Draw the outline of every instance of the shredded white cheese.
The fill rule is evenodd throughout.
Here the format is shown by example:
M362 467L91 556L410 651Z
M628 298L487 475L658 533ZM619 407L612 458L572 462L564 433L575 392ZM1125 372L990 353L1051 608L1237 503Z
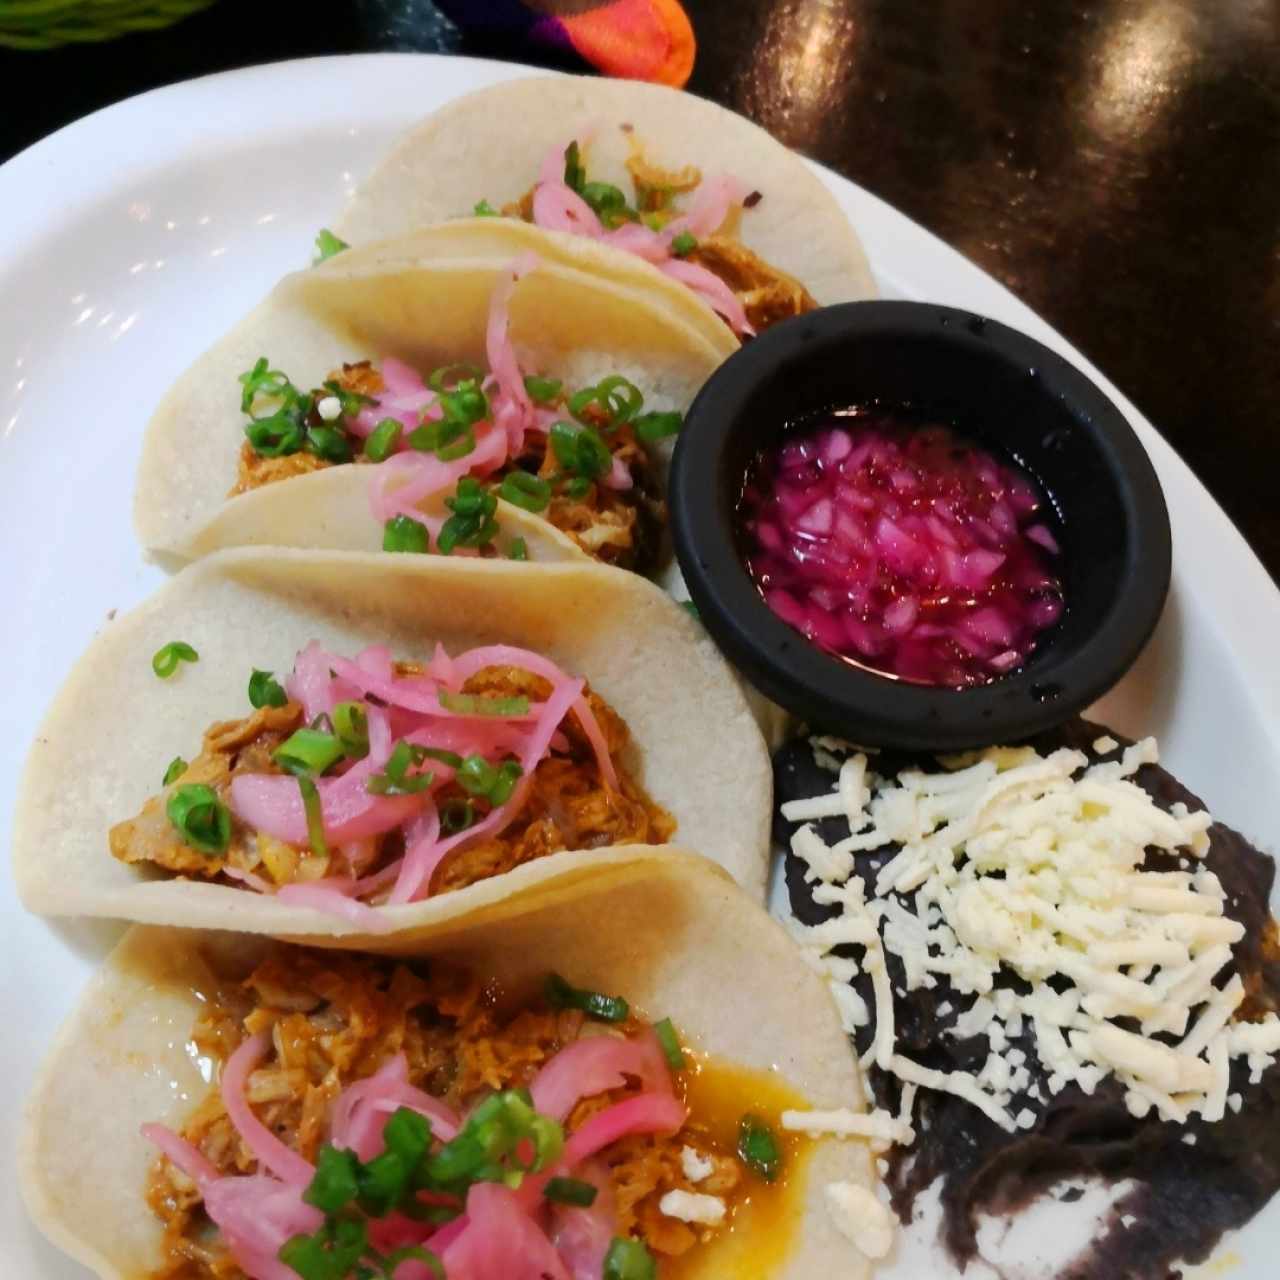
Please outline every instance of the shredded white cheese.
M829 1212L838 1230L866 1257L874 1261L884 1258L892 1247L895 1234L895 1224L892 1215L870 1190L858 1184L850 1182L837 1182L826 1185L825 1196Z
M659 1201L659 1209L664 1214L687 1223L711 1226L717 1225L725 1218L726 1208L724 1201L714 1196L677 1190L673 1190L664 1194Z
M715 1165L713 1160L702 1155L692 1147L684 1146L681 1152L681 1164L683 1173L690 1183L695 1184L704 1180L714 1172Z
M786 1112L783 1127L870 1139L874 1145L912 1140L911 1109L915 1087L947 1091L968 1101L1009 1132L1034 1124L1034 1113L1014 1098L1048 1101L1032 1087L1027 1054L1008 1045L1027 1029L1052 1094L1073 1082L1089 1093L1112 1074L1125 1086L1128 1109L1182 1124L1193 1113L1214 1121L1241 1101L1228 1091L1230 1059L1246 1057L1255 1082L1280 1054L1280 1017L1247 1023L1231 1021L1244 997L1243 983L1228 968L1244 927L1225 914L1225 893L1216 876L1199 862L1208 848L1209 815L1176 805L1166 813L1130 778L1141 766L1159 760L1154 739L1139 741L1105 762L1065 748L1043 757L1030 748L994 749L951 759L938 773L907 769L888 781L873 774L866 755L829 739L814 741L815 757L837 774L832 791L783 805L783 817L802 824L791 841L818 903L838 906L841 913L821 925L793 930L831 986L846 1030L852 1033L874 1017L874 1032L864 1059L903 1081L903 1113ZM936 1072L897 1052L889 956L900 962L906 992L934 986L941 976L966 1000L947 1035L987 1038L990 1053L980 1072ZM858 855L893 844L900 849L874 876L857 873ZM809 823L836 816L847 819L850 835L831 844ZM1148 848L1168 853L1180 870L1148 870ZM871 978L873 1010L847 984L862 972ZM1092 742L1095 754L1113 754L1120 744L1106 734ZM855 958L833 952L850 945L862 948ZM1017 990L998 979L1020 978Z

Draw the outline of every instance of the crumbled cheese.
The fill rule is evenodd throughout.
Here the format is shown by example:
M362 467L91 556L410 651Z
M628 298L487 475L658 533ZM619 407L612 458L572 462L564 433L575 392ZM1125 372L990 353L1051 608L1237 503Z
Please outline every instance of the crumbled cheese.
M338 397L330 395L321 398L316 405L316 410L321 419L327 422L335 421L341 416L342 410L341 403Z
M884 1258L892 1247L895 1234L895 1224L892 1215L870 1190L858 1184L850 1182L837 1182L826 1185L825 1192L828 1209L837 1228L865 1257L874 1261Z
M1045 1102L1023 1051L1009 1048L1027 1029L1052 1095L1073 1082L1089 1094L1110 1074L1120 1079L1130 1111L1181 1123L1194 1113L1214 1121L1240 1099L1227 1093L1231 1058L1247 1058L1255 1082L1280 1054L1280 1018L1236 1024L1244 987L1228 968L1244 927L1226 914L1226 895L1217 877L1199 862L1208 848L1209 815L1178 804L1164 812L1130 779L1159 756L1153 739L1143 739L1103 762L1064 747L1043 757L1030 748L994 749L953 758L942 771L905 770L889 781L874 775L863 752L826 738L813 745L828 754L837 777L831 792L783 805L783 816L801 824L840 816L848 821L849 835L829 845L813 825L802 826L791 841L818 903L839 906L839 916L795 934L821 961L850 1034L874 1016L874 1034L863 1060L897 1076L904 1085L948 1091L969 1101L1008 1131L1034 1124L1034 1112L1011 1105L1024 1095ZM933 987L941 976L970 1001L943 1033L962 1039L985 1038L989 1049L979 1073L932 1071L898 1053L888 955L902 964L902 992ZM895 1126L863 1117L836 1128L877 1142L892 1141L890 1127L910 1133L910 1106ZM857 874L857 855L892 844L899 848L872 878ZM1154 872L1144 865L1149 847L1183 858L1181 871ZM845 986L859 972L870 976L875 1008ZM1120 744L1105 734L1092 743L1096 755L1111 755ZM936 1014L951 1016L951 1001L943 1001ZM832 952L851 945L861 950L838 956Z
M716 1163L710 1158L702 1155L692 1147L684 1146L681 1152L681 1164L683 1173L690 1183L695 1184L704 1180L714 1172Z
M880 1108L867 1113L844 1109L829 1110L784 1110L779 1120L784 1131L801 1132L811 1137L868 1138L873 1145L910 1144L914 1139L914 1133L906 1119L896 1117Z
M724 1201L714 1196L677 1190L673 1190L664 1194L659 1201L659 1209L664 1214L684 1222L712 1226L717 1225L725 1218L726 1208Z

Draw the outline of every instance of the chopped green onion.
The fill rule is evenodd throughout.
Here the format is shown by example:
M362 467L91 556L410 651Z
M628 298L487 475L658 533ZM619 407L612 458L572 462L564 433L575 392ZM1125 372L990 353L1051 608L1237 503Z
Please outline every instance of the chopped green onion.
M498 491L498 496L510 503L532 513L540 513L546 509L551 500L551 485L540 477L520 469L509 472L504 476Z
M555 401L561 394L563 385L560 380L533 375L529 375L524 377L524 385L531 399L536 403L545 405Z
M700 620L700 614L698 609L694 602L690 600L680 601L680 607L690 614L695 620Z
M749 1168L765 1181L774 1182L781 1168L781 1151L776 1137L768 1125L757 1116L747 1113L740 1120L737 1152L740 1158Z
M436 760L456 770L463 764L463 757L457 753L441 748L425 748L421 748L422 758Z
M162 781L162 785L167 786L178 779L188 769L188 762L180 756L175 756L166 769Z
M408 516L398 515L388 521L384 527L383 550L388 552L425 553L429 551L429 534L426 526Z
M181 784L170 794L166 807L167 816L187 845L206 855L215 856L224 853L231 841L231 818L228 810L211 787L204 784Z
M654 411L640 416L634 420L633 425L637 438L645 443L653 443L677 434L683 426L683 416L677 411Z
M320 712L311 721L308 726L310 729L319 731L331 735L334 731L333 720L327 712Z
M512 760L504 761L500 766L495 766L476 753L467 756L457 768L455 781L470 794L488 799L494 807L499 807L509 799L523 771L519 763Z
M403 429L402 422L389 417L379 421L366 440L365 454L373 462L380 463L386 460L394 450L400 439Z
M473 206L473 215L481 217L493 217L500 216L499 211L494 208L486 199L482 199Z
M674 1026L669 1018L665 1018L653 1025L653 1029L668 1065L674 1071L682 1071L686 1064L683 1052Z
M629 1004L624 998L572 987L564 978L552 972L548 976L544 984L544 995L548 1004L557 1009L571 1008L580 1010L595 1019L608 1022L624 1022L629 1015Z
M344 757L343 746L335 734L324 732L308 727L297 730L277 748L272 757L275 763L285 771L296 774L321 774Z
M317 1155L315 1175L302 1196L303 1200L328 1215L335 1215L354 1199L358 1191L357 1180L359 1161L354 1152L325 1144L320 1147Z
M510 560L517 561L527 561L529 557L526 541L523 537L517 537L512 539L508 549L507 555Z
M610 183L590 181L583 184L580 194L587 204L609 225L616 225L617 221L626 220L628 209L626 197L621 189Z
M431 1143L431 1127L429 1121L417 1112L402 1106L393 1113L383 1129L384 1151L363 1165L358 1172L360 1205L373 1217L384 1217L399 1206L407 1194L413 1190L412 1181Z
M571 395L566 405L572 416L583 423L609 430L633 418L643 406L643 395L637 386L621 375L610 375L597 384L583 388Z
M237 380L242 384L241 411L247 414L251 411L255 399L259 395L275 398L287 397L289 393L297 394L288 377L282 371L270 369L268 359L264 356L257 360L251 370L239 375Z
M153 655L152 666L154 674L161 679L168 679L175 673L182 662L194 663L198 661L198 653L191 645L180 641L173 641L163 646Z
M378 1262L385 1280L395 1280L395 1273L401 1262L408 1260L416 1260L425 1264L431 1272L434 1280L446 1280L446 1273L440 1258L423 1246L404 1246L383 1256ZM458 1211L451 1210L446 1206L433 1206L432 1211L437 1214L443 1212L449 1216L438 1220L445 1221L458 1217Z
M438 540L438 547L442 554L450 554L456 546L480 548L489 544L498 533L498 524L494 517L497 507L497 497L485 490L473 476L463 476L458 481L455 495L445 499L445 504L453 513L442 527Z
M441 830L446 834L456 834L474 825L476 818L474 802L469 799L465 801L454 799L443 804L440 809Z
M612 465L612 454L600 435L592 427L560 421L553 424L549 432L551 445L556 458L567 473L590 480L595 479L607 473Z
M246 437L255 452L264 457L274 457L294 454L302 450L306 441L304 426L285 410L280 410L276 414L249 422L244 429Z
M456 362L436 368L429 374L426 385L438 392L452 391L466 383L477 384L484 376L484 370L469 362Z
M569 1177L553 1177L547 1183L544 1189L545 1198L550 1201L582 1207L590 1207L597 1198L598 1190L592 1183Z
M452 443L439 445L436 449L437 457L442 461L454 461L469 454L476 449L476 441L472 428L466 427Z
M585 180L585 171L581 162L579 145L576 139L569 143L565 150L564 182L571 189L581 195Z
M427 757L429 749L402 740L396 744L388 759L383 773L370 776L366 782L366 790L372 795L402 795L419 794L427 790L435 780L432 772L409 775L409 767L422 764Z
M297 1235L288 1240L278 1251L278 1258L305 1280L347 1280L369 1249L365 1221L347 1218L330 1218L312 1235Z
M321 228L315 239L316 256L313 260L313 265L317 265L322 262L349 248L349 244L338 237L326 228Z
M656 1263L645 1245L640 1241L622 1237L614 1237L605 1256L601 1280L656 1280L657 1274Z
M252 706L256 709L268 706L277 708L286 705L288 698L284 689L275 679L272 672L254 669L248 683L248 698Z
M306 444L308 451L326 461L336 464L349 462L352 457L352 447L350 439L344 431L330 426L308 427L306 434Z
M472 425L483 420L489 413L489 403L486 395L474 379L470 379L458 383L452 391L441 392L439 403L447 420L465 425Z
M671 248L674 255L678 257L685 257L697 247L697 238L689 232L685 231L679 233L672 239Z
M351 759L361 759L368 755L369 743L366 709L362 703L355 701L344 701L336 704L333 709L332 718L335 733L346 756Z
M441 688L438 692L438 699L442 707L458 715L513 717L520 717L529 714L530 701L526 695L496 696L457 693Z
M573 477L566 486L566 494L573 499L581 499L587 496L593 482L584 477Z

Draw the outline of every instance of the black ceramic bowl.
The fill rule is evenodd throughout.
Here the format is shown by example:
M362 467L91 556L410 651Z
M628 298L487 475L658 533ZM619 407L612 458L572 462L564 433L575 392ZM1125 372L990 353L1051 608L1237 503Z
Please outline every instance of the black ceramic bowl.
M676 552L692 598L707 629L729 658L763 693L810 724L874 747L942 751L1017 741L1064 721L1110 689L1133 664L1159 618L1170 580L1171 542L1167 509L1152 466L1134 432L1110 400L1083 374L1037 341L996 322L957 310L912 302L863 302L830 307L782 323L746 345L712 376L692 405L674 454L669 499ZM902 682L842 661L818 648L768 609L743 565L735 537L734 511L749 462L797 420L823 409L873 403L911 406L1016 459L1044 488L1059 518L1066 611L1024 667L983 687L955 690Z

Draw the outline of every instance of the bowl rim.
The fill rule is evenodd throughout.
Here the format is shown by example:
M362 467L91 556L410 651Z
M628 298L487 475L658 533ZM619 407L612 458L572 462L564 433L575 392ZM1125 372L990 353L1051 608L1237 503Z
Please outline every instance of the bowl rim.
M1060 724L1104 695L1135 662L1159 620L1170 586L1173 544L1167 508L1153 465L1131 425L1107 395L1074 365L1035 339L1000 322L972 312L925 302L877 300L833 305L774 325L728 359L709 379L691 405L672 457L669 497L674 548L690 595L706 627L727 656L760 691L814 727L841 729L865 745L917 751L951 751L1025 739ZM726 510L724 448L760 385L817 344L831 347L873 335L878 339L945 341L976 356L993 347L1001 358L1037 371L1038 393L1064 402L1076 423L1100 445L1129 536L1114 596L1086 640L1057 650L1051 640L1030 667L978 687L959 690L908 683L849 664L819 648L769 610L742 564ZM1052 474L1042 476L1051 491Z

